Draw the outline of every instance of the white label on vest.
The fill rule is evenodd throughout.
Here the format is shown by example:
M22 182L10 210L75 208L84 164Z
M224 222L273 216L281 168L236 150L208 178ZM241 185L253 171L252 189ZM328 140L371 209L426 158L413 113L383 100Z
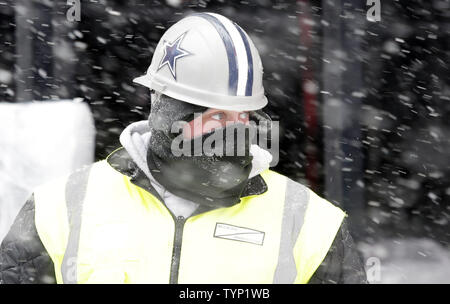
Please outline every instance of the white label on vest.
M235 226L227 224L221 223L216 223L216 225L214 233L214 237L245 242L251 243L259 245L262 245L264 240L265 232L255 230L247 228Z

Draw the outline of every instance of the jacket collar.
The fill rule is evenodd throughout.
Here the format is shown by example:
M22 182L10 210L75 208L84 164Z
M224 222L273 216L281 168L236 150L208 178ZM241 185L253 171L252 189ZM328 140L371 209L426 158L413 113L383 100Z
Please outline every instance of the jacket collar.
M162 202L165 203L156 190L151 184L149 178L145 174L132 159L126 150L122 146L112 152L106 159L109 165L122 174L131 177L130 181L134 184L149 192L156 197ZM241 196L241 198L249 196L262 194L268 190L267 185L261 175L258 175L248 180L247 184ZM211 207L201 206L195 211L193 215L213 209Z

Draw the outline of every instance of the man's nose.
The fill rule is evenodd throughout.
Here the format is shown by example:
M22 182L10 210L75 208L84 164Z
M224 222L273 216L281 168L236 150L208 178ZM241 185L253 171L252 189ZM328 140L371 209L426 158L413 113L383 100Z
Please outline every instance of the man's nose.
M239 122L240 120L239 113L234 112L230 112L232 113L229 113L228 121L235 122Z

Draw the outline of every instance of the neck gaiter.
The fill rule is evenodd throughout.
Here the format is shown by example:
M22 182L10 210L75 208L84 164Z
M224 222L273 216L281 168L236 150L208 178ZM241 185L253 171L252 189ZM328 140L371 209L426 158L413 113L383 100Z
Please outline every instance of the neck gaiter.
M151 113L149 117L149 124L151 128L151 135L147 157L147 162L152 176L171 193L194 202L212 207L226 207L234 205L240 201L240 197L247 183L251 168L252 157L249 151L251 140L251 133L246 125L239 123L230 125L213 131L200 137L182 141L180 148L191 147L183 150L190 152L177 156L173 152L173 141L181 134L172 132L172 124L177 121L189 121L194 117L194 113L203 113L206 108L190 104L162 95L157 95L152 105ZM199 146L213 148L216 153L212 155L207 153L211 149L204 150L200 148L200 155L194 153ZM245 134L245 138L239 141L238 134ZM211 136L221 137L222 140L214 141Z

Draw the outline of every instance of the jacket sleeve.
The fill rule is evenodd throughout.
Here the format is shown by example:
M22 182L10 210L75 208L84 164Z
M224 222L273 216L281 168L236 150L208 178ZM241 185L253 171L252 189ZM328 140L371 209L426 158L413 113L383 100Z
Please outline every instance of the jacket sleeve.
M359 254L347 227L347 223L345 219L344 220L333 242L333 243L324 260L312 277L308 283L312 284L367 284L366 273Z
M35 213L34 194L27 201L16 218L10 230L0 246L0 284L33 284L56 283L53 263L45 249L40 239L35 226Z

